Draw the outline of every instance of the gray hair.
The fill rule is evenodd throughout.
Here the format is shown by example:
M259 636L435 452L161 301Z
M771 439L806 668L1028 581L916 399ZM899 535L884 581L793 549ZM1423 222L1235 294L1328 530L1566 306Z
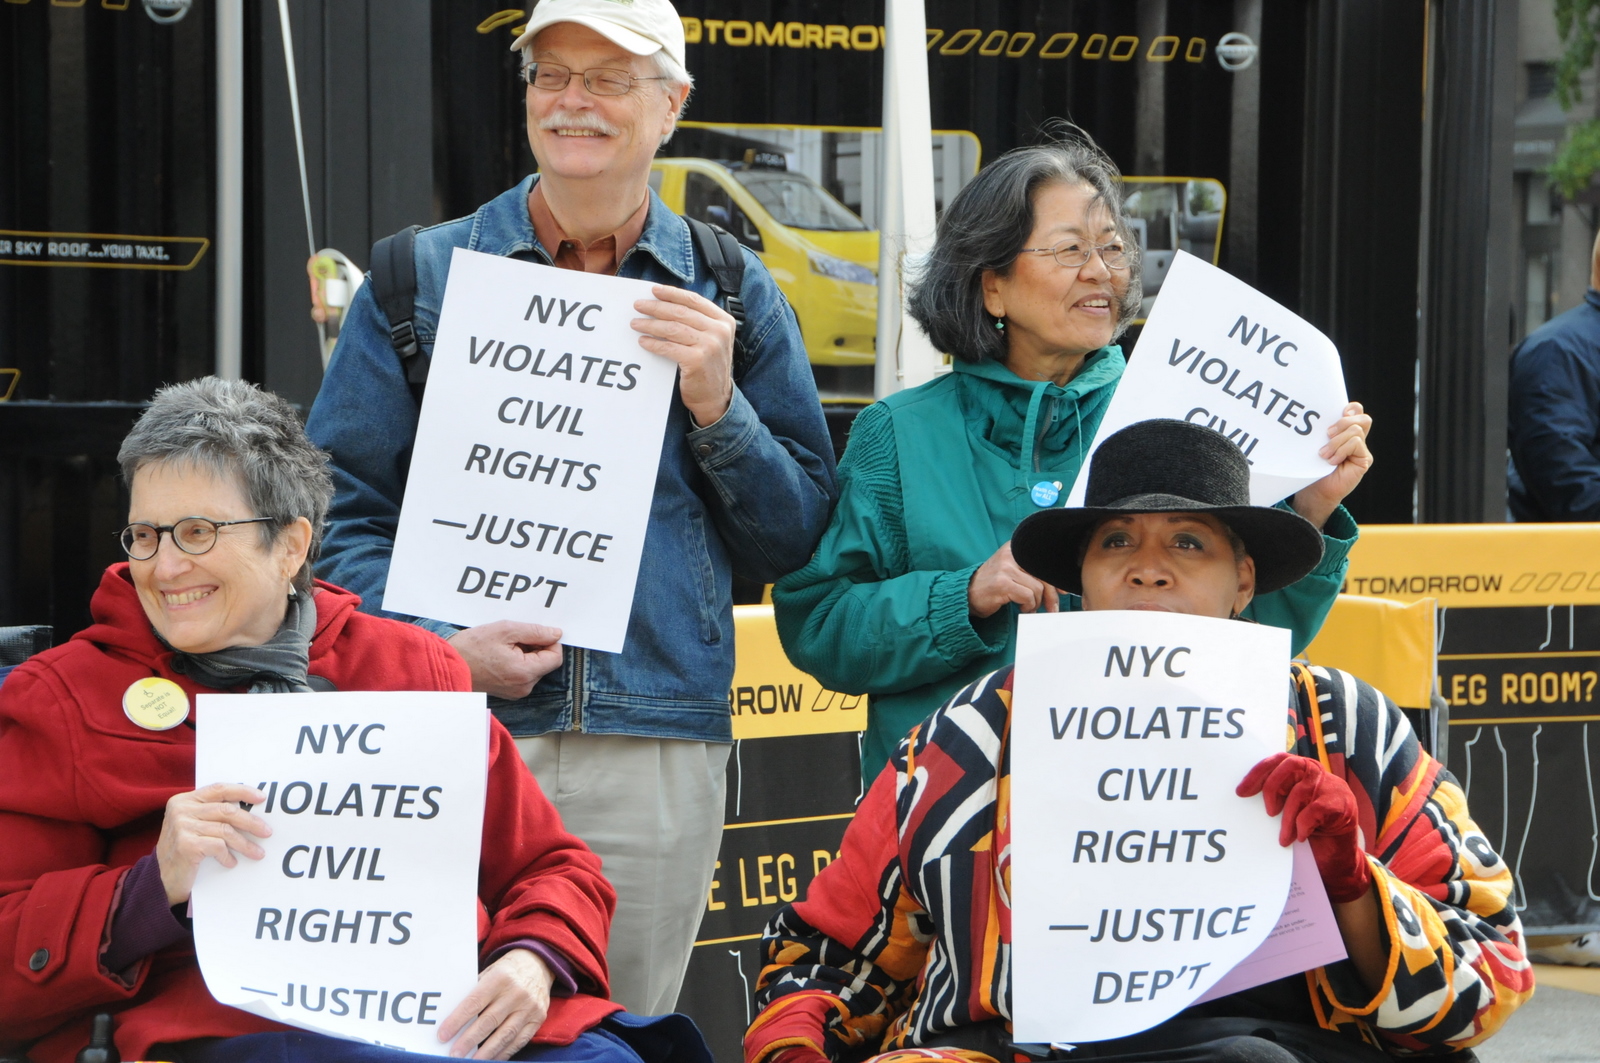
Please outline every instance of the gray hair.
M651 56L658 76L664 79L664 85L669 93L680 88L688 88L689 94L684 97L683 105L679 107L674 124L674 130L662 136L660 146L665 148L676 130L676 122L682 120L694 88L693 76L663 48L659 50Z
M1013 149L991 162L947 204L937 229L935 246L911 285L908 310L939 350L966 361L1003 360L1008 347L983 302L982 275L987 270L1008 275L1035 227L1034 194L1048 183L1088 184L1095 190L1092 203L1108 211L1112 225L1131 252L1128 285L1118 305L1113 341L1123 334L1142 304L1139 251L1123 210L1122 178L1115 164L1084 131L1069 126L1061 137L1045 143Z
M297 591L311 591L312 565L318 555L333 489L328 456L310 442L293 408L285 400L250 383L210 376L161 388L119 448L118 459L123 477L131 489L135 474L147 466L162 464L191 465L238 484L254 515L275 518L258 526L263 548L270 548L284 529L303 516L312 524L312 539L308 557L293 581Z
M687 87L692 90L694 83L692 75L675 59L663 47L651 56L657 71L657 75L665 80L667 87L673 89Z

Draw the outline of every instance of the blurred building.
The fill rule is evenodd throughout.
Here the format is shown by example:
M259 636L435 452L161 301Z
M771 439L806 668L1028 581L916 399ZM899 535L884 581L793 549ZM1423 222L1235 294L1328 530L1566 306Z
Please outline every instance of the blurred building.
M1592 247L1600 224L1600 185L1593 186L1569 203L1545 175L1572 124L1595 116L1596 79L1592 70L1583 78L1583 98L1568 113L1561 108L1555 94L1555 67L1562 50L1556 29L1553 0L1521 0L1519 15L1517 98L1513 152L1517 207L1513 220L1520 273L1515 282L1515 339L1523 337L1554 316L1579 304L1590 280Z

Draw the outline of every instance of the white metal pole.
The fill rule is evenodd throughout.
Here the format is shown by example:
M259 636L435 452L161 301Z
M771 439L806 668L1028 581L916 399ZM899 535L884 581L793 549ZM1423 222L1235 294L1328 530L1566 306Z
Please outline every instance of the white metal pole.
M214 255L216 284L215 301L215 374L226 379L239 379L242 373L243 223L244 201L244 29L243 0L216 0L217 135L216 224Z
M890 43L896 30L895 4L889 0L885 14L883 121L878 153L876 214L880 240L874 383L874 397L882 398L902 388L899 360L899 340L902 316L902 301L899 280L899 245L902 228L899 153L896 141L900 126L895 117L898 105L898 82L894 51Z
M879 214L880 252L876 392L879 396L931 380L942 368L942 359L922 331L904 312L906 272L915 267L933 246L935 219L931 113L926 54L926 20L923 0L890 0L886 3L883 144L885 162Z
M317 244L314 236L305 151L303 128L298 91L298 82L288 0L278 0L278 8L283 50L291 108L291 114L295 137L308 245L308 257L315 257L317 253Z

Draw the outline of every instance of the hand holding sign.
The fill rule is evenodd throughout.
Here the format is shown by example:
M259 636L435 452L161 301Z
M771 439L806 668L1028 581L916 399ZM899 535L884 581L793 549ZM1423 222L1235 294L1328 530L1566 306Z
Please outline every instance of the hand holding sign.
M1010 542L1007 541L975 571L969 583L968 592L969 611L976 617L989 617L1007 604L1014 603L1025 613L1037 612L1041 606L1048 612L1059 612L1060 593L1057 589L1037 579L1017 565L1012 555Z
M1154 418L1178 418L1212 428L1237 444L1251 462L1251 502L1269 506L1328 476L1330 456L1365 454L1364 436L1371 421L1358 411L1347 419L1347 400L1338 351L1328 338L1296 315L1227 273L1181 251L1176 254L1133 356L1098 430L1090 455L1101 441L1127 425ZM1364 466L1352 461L1350 469L1320 492L1317 503L1351 478L1358 481ZM1081 505L1087 482L1087 459L1065 504ZM1342 421L1331 452L1324 456L1328 427Z
M1320 530L1334 510L1359 484L1374 460L1366 442L1371 433L1372 419L1358 402L1350 402L1345 406L1342 417L1328 428L1329 442L1317 453L1335 468L1325 476L1294 494L1293 503L1295 510Z
M451 1057L465 1057L470 1050L477 1059L507 1059L527 1045L547 1017L553 976L549 968L539 956L527 949L513 948L483 971L476 986L441 1025L438 1036L442 1042L456 1041Z
M188 902L199 866L209 856L228 869L237 865L237 853L258 861L266 853L253 839L271 837L272 829L266 821L241 807L241 803L259 804L266 795L244 785L217 783L174 796L168 800L155 853L170 906Z
M1318 870L1332 901L1343 904L1361 898L1371 886L1372 874L1359 841L1359 825L1356 801L1347 783L1326 771L1314 760L1279 752L1255 765L1236 789L1240 797L1251 797L1262 793L1268 813L1280 817L1279 842L1286 846L1295 841L1308 841L1315 856Z
M559 667L563 659L560 628L507 620L491 622L462 630L449 638L450 643L468 664L472 674L474 690L510 700L525 697L541 677Z
M698 293L664 285L653 286L654 299L635 301L634 308L647 316L631 321L631 327L642 335L639 342L643 349L674 361L680 368L680 397L698 427L708 427L722 417L730 406L732 391L732 354L737 323L731 315Z
M1242 797L1262 796L1268 813L1280 817L1279 844L1307 843L1314 858L1316 871L1330 901L1351 961L1370 989L1377 993L1385 982L1388 953L1369 858L1362 845L1357 801L1348 783L1310 759L1280 752L1256 765L1236 789Z

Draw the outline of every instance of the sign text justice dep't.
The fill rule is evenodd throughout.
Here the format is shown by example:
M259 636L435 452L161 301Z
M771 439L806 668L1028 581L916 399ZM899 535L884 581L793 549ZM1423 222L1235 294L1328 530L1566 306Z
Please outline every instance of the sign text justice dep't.
M383 605L385 609L470 626L505 618L558 626L567 644L616 653L623 648L677 369L671 361L644 351L631 324L634 300L653 297L647 282L548 267L457 248L453 254Z

